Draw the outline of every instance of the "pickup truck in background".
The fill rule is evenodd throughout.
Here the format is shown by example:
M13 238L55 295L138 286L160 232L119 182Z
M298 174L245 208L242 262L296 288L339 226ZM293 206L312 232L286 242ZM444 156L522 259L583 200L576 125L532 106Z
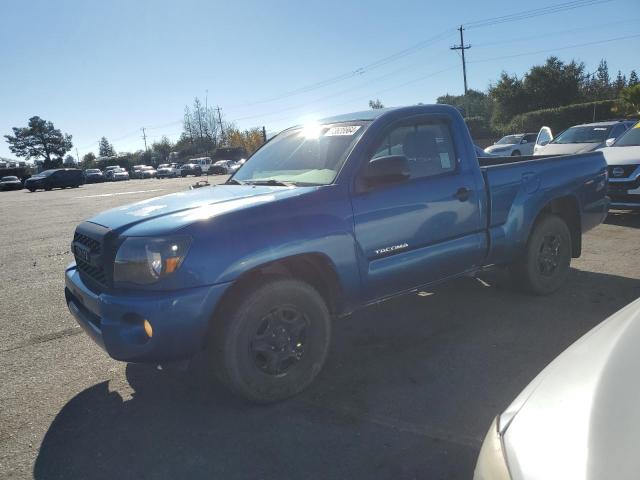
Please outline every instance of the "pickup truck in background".
M77 226L72 244L75 262L66 269L65 297L70 311L87 333L116 360L161 364L189 358L206 348L214 373L236 393L257 403L282 400L303 390L320 371L328 351L332 319L347 316L356 309L439 282L496 265L508 267L517 283L533 294L549 294L560 288L567 278L571 258L580 256L582 233L602 223L608 211L606 163L600 152L558 157L477 157L465 122L456 109L442 104L375 110L340 116L285 130L260 148L225 184L177 193L106 211Z

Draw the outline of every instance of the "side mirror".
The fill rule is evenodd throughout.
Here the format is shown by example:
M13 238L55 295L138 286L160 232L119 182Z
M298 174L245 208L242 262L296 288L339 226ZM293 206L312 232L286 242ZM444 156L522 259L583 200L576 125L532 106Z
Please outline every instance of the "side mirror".
M410 177L410 172L409 163L407 157L403 155L391 155L389 156L379 157L371 160L368 165L364 175L364 180L367 186L371 186L398 183L405 181Z
M614 138L608 138L605 143L607 147L610 147L614 144L616 139Z
M525 139L524 138L521 142L521 144L526 144L529 142Z

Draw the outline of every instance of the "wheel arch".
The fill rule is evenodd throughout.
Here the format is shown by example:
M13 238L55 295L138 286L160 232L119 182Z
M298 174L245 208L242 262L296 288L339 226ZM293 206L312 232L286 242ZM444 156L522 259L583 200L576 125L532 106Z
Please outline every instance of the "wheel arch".
M228 288L216 306L212 319L217 318L225 307L233 303L242 293L245 289L257 284L276 278L292 278L303 281L315 288L325 301L332 316L339 316L345 312L345 297L343 287L334 264L324 253L304 253L290 256L274 260L257 266L241 274Z
M577 198L573 195L567 195L555 198L547 203L538 211L529 231L528 238L533 230L533 226L536 224L543 214L554 214L564 220L568 227L571 235L572 257L577 258L581 256L582 242L582 231L579 204Z

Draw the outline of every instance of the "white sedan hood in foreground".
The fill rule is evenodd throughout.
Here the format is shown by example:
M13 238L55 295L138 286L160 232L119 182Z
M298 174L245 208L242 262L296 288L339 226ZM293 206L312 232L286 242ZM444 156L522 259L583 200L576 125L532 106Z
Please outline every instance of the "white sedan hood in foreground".
M627 146L619 147L613 146L599 149L603 154L608 165L620 165L640 164L640 146Z
M502 434L507 462L513 479L640 479L640 298L618 312L586 334L547 366L516 399L500 418L499 427Z
M565 155L583 153L592 151L602 144L598 143L574 143L562 144L550 143L544 146L538 146L535 155Z

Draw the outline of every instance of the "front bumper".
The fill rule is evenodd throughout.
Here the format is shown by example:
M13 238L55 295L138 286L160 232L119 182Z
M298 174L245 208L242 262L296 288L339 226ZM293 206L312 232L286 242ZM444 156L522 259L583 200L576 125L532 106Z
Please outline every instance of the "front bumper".
M229 284L221 284L169 292L141 292L116 294L106 293L96 294L83 282L75 264L71 264L65 272L65 296L70 312L86 333L112 357L117 360L137 362L164 362L188 359L200 350L205 342L209 323L215 308ZM145 332L142 322L147 319L153 327L153 334L150 339Z
M640 210L640 177L637 181L631 182L615 182L610 181L608 191L608 195L611 199L610 208L617 209Z

